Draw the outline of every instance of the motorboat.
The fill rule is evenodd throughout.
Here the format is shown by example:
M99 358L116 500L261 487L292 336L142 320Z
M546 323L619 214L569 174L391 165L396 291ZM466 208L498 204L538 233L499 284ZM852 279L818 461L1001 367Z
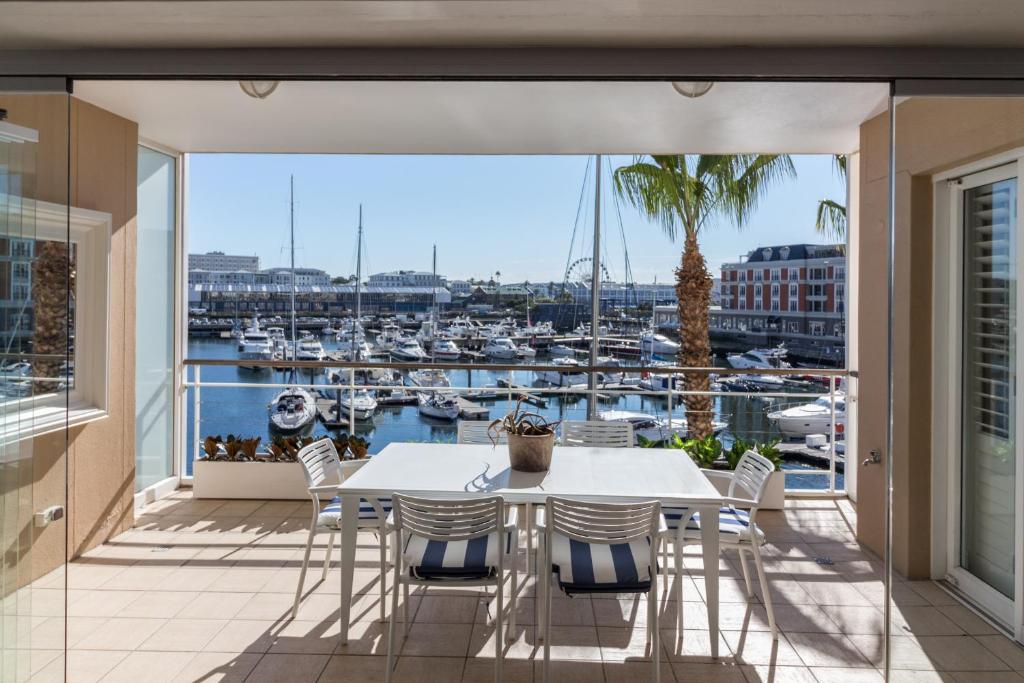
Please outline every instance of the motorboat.
M340 346L336 352L345 360L353 362L370 360L369 359L373 352L372 347L366 341L359 341L355 342L349 341Z
M682 373L662 374L649 373L641 376L639 385L642 390L648 391L663 392L672 389L674 390L683 388L683 377ZM650 367L669 367L673 364L663 361L650 361Z
M588 323L580 323L573 331L574 336L587 337L591 336L591 325ZM598 324L598 336L605 336L609 334L609 330L607 326Z
M343 416L352 414L356 420L366 420L371 419L376 409L378 404L373 395L367 390L363 389L357 390L340 390L340 397L338 400Z
M534 359L537 355L537 351L533 348L525 344L522 344L517 347L516 352L516 357L523 359Z
M242 361L270 361L274 359L274 354L272 345L267 339L260 341L247 340L242 344L242 349L239 355ZM269 369L264 365L250 365L243 362L238 367L254 370L258 370Z
M297 345L297 350L295 354L295 359L299 361L322 361L326 356L322 345L319 340L311 336L301 338Z
M444 331L447 336L455 338L465 338L475 336L476 327L470 318L460 316L452 320Z
M802 438L810 434L831 434L833 415L835 421L837 434L842 434L845 430L845 417L846 395L842 392L837 392L832 396L826 395L818 397L815 401L768 412L767 417L787 439Z
M354 325L350 320L348 324L344 324L336 331L336 341L342 344L349 343L354 340L360 342L365 340L365 333L361 324L356 321Z
M267 341L269 337L268 332L260 328L258 317L252 317L251 325L244 330L243 335L246 340L256 342L263 341Z
M424 360L428 358L428 356L419 343L413 339L404 339L389 351L393 358L400 361L409 361L416 362Z
M456 360L461 356L461 351L457 345L450 339L435 339L432 344L431 349L431 355L438 360Z
M557 358L559 357L574 358L576 354L576 350L573 348L563 344L554 344L548 348L548 354L553 357Z
M641 353L650 356L662 356L675 357L681 346L664 335L649 331L642 334L640 338L640 345Z
M780 392L787 390L786 380L780 376L770 375L743 374L718 377L713 383L713 388L726 392L745 393Z
M586 374L579 371L580 363L574 359L568 358L556 358L551 361L551 365L566 369L538 371L536 374L537 378L552 385L559 386L570 386L574 385L585 384L587 380Z
M688 426L685 418L673 419L670 428L668 420L660 418L650 414L628 411L611 410L598 412L597 419L602 421L613 422L625 422L633 425L634 439L639 446L641 437L655 444L663 443L676 435L684 439L688 437ZM724 421L714 420L712 424L713 433L717 435L729 426Z
M787 349L781 345L779 347L755 349L739 354L731 354L727 356L727 361L731 367L739 369L761 369L788 368L792 366L786 361Z
M312 394L305 389L298 387L289 387L277 394L268 406L268 419L271 432L277 435L286 436L307 435L311 433L315 425L316 411L316 402Z
M518 348L514 342L508 337L492 337L487 341L482 350L485 355L489 358L496 359L513 359L517 356Z
M411 371L408 375L410 383L414 386L433 389L444 388L449 388L451 384L447 374L441 370L431 368Z
M524 336L542 336L553 335L555 332L551 322L549 320L541 323L530 325L528 325L521 330L521 334Z
M401 327L392 323L382 325L381 331L376 338L376 343L378 347L386 351L390 351L398 346L401 342L405 340Z
M420 414L424 416L436 419L451 421L456 420L460 413L460 407L456 399L452 396L435 392L421 392L418 397L418 409Z

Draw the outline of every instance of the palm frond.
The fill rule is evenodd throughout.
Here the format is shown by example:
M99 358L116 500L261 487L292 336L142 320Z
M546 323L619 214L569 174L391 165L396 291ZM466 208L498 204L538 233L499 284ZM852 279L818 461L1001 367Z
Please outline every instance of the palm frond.
M677 174L672 172L671 164L661 165L655 159L655 163L641 161L616 169L612 176L616 192L644 214L658 222L667 236L673 241L677 238L679 223L684 215L682 189L676 181Z
M846 207L831 199L822 199L818 204L815 225L815 230L821 235L841 241L845 239L847 216Z

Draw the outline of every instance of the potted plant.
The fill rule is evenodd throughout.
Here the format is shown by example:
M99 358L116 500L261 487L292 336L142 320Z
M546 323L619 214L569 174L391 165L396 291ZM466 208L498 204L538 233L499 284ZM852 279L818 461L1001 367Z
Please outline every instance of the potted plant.
M541 472L549 470L558 421L550 423L539 414L522 411L524 396L520 396L514 410L501 419L493 421L488 427L488 432L493 444L497 445L498 434L504 433L507 437L511 469L527 472Z
M260 436L244 437L230 433L226 438L216 435L207 436L202 443L203 456L193 463L194 495L198 498L256 499L307 499L308 493L302 469L295 460L300 447L313 440L275 437L261 454L260 447L262 440Z

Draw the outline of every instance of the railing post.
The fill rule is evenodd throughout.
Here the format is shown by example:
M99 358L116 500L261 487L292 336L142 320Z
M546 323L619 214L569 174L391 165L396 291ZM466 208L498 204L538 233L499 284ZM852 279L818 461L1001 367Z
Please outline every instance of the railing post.
M193 386L193 464L199 459L200 455L201 442L200 431L200 414L201 408L200 393L201 370L199 365L193 366L194 373L193 377L194 381Z
M835 376L829 375L829 396L831 409L830 422L830 437L829 441L830 455L829 478L829 493L834 493L836 489L836 426L835 403Z
M350 404L349 413L349 435L355 435L355 425L354 392L354 377L355 369L351 366L349 369L349 400Z
M673 425L672 426L673 412L673 397L674 379L670 374L667 378L667 410L668 414L667 421L669 433L669 437L671 436Z

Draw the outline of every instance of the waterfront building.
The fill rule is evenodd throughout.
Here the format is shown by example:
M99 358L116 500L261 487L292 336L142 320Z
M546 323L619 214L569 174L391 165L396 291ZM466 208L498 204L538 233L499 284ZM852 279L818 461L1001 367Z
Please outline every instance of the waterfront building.
M245 271L254 272L260 269L258 256L227 254L222 251L212 251L201 254L197 253L188 254L188 270L229 271Z
M291 309L291 284L247 284L241 285L219 284L196 284L189 287L189 307L193 309L205 309L209 315L217 316L232 315L287 315ZM361 304L363 313L411 313L428 311L434 302L434 289L429 287L381 287L363 285ZM340 285L296 285L295 308L299 314L334 316L354 311L356 300L356 288L354 284ZM437 288L436 300L439 307L446 308L451 302L451 296L447 289Z
M373 274L368 277L367 284L371 286L388 287L446 287L446 281L444 276L425 271L400 270Z

